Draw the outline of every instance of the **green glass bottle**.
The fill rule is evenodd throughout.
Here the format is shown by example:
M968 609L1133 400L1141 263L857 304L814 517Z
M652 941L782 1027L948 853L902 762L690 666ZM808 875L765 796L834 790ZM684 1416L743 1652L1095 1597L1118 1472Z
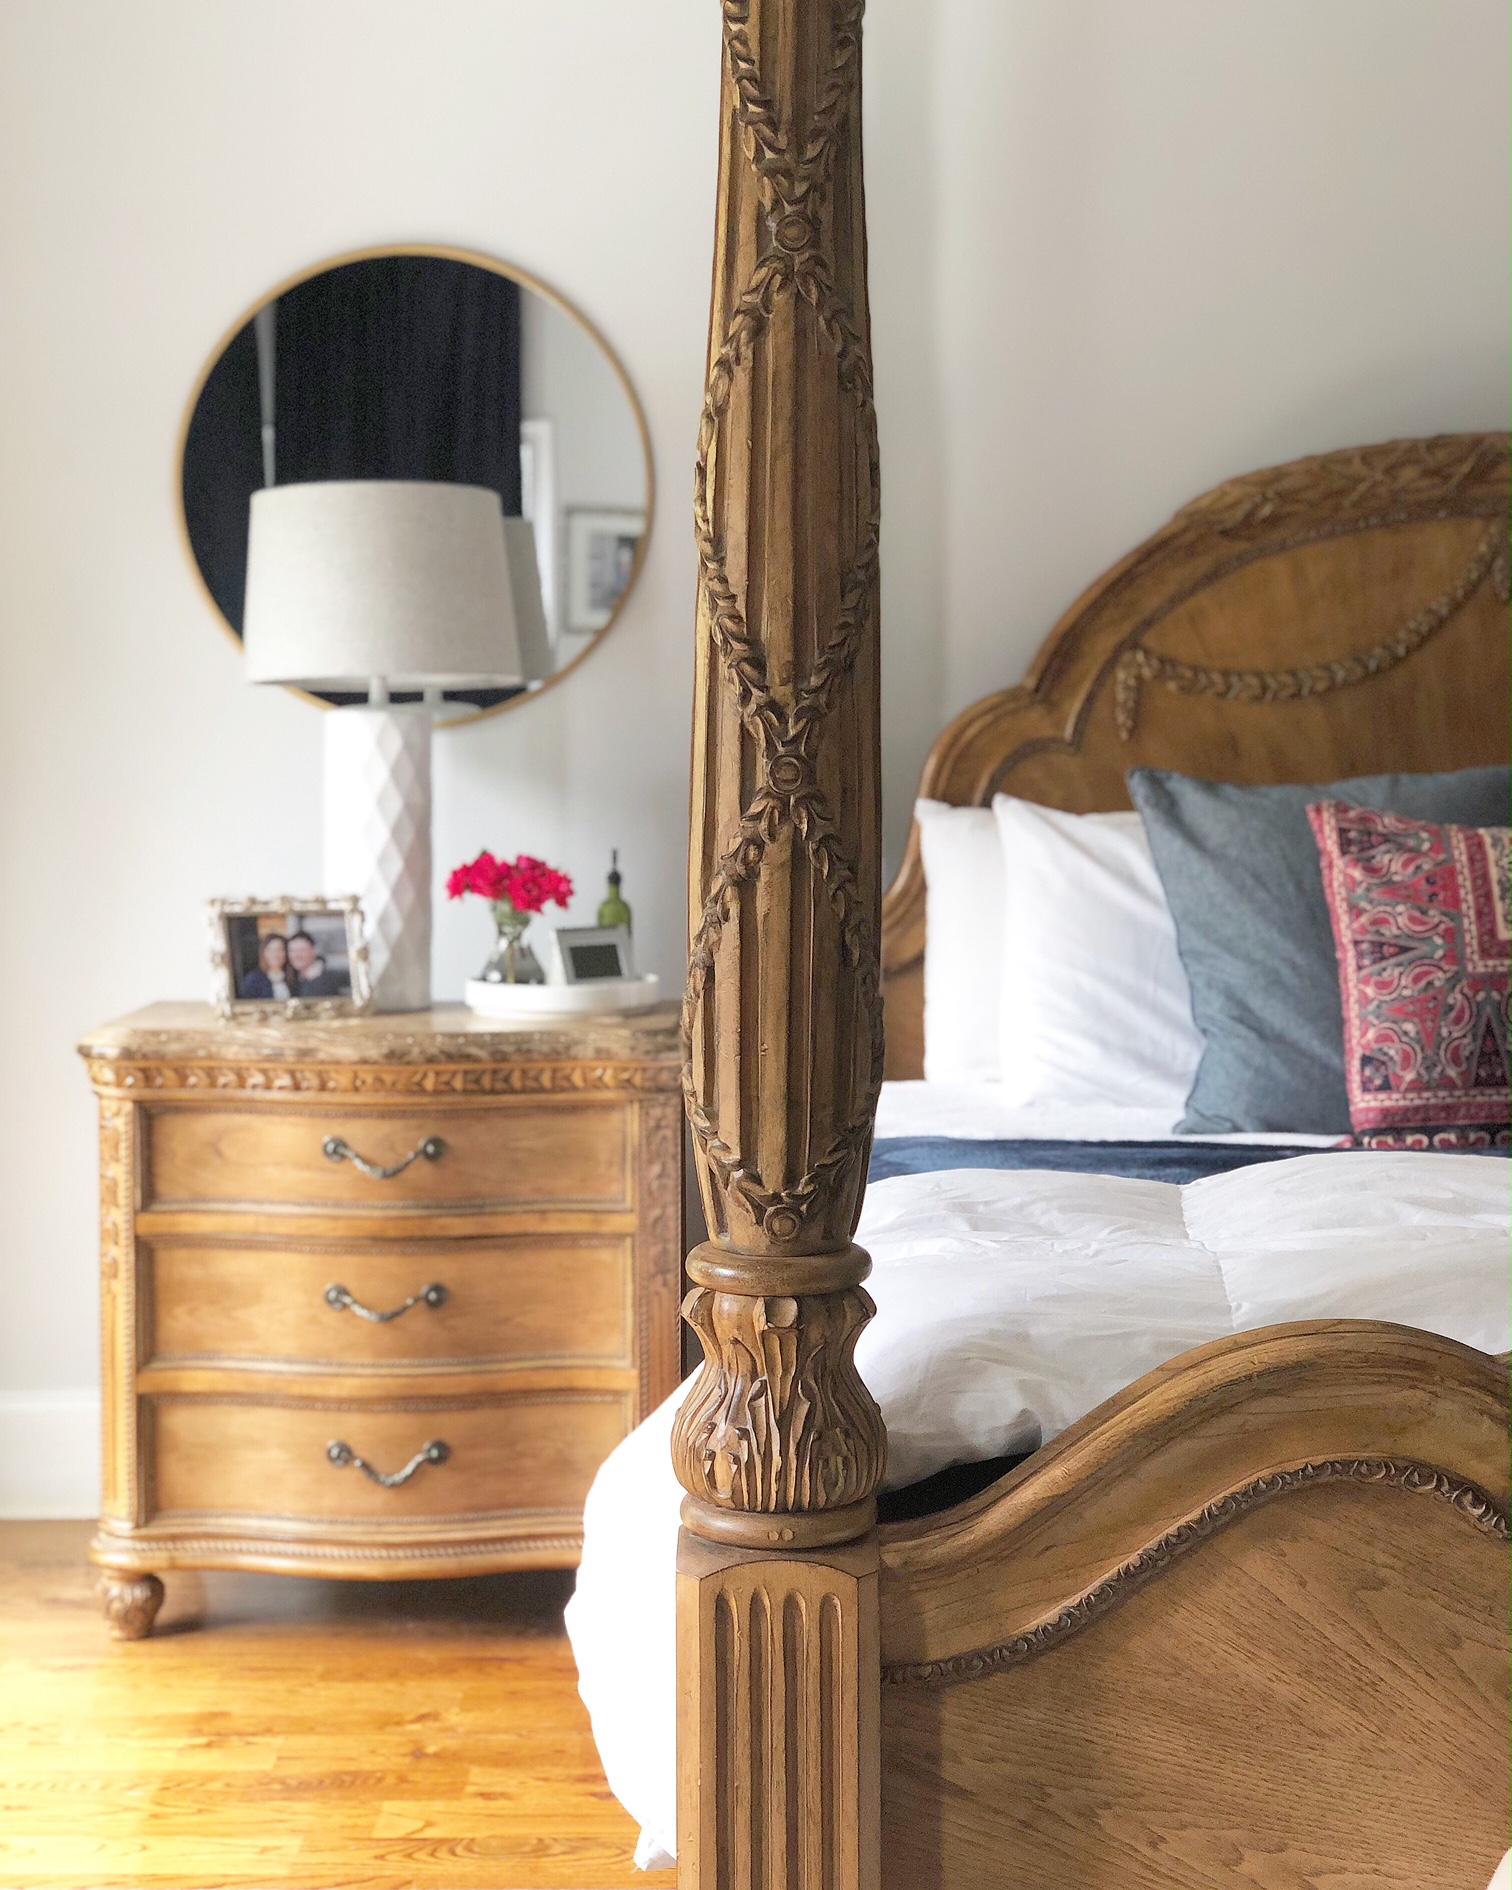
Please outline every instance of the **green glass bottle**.
M618 869L618 856L616 848L611 855L611 868L608 875L608 894L599 907L597 922L600 927L613 927L624 926L627 931L633 931L633 920L630 906L621 895L621 875Z

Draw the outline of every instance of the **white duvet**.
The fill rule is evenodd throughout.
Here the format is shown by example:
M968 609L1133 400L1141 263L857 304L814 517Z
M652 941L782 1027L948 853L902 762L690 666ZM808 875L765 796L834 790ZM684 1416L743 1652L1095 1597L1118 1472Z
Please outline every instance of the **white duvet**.
M1033 1449L1141 1375L1186 1350L1229 1333L1287 1321L1344 1316L1417 1325L1493 1353L1509 1349L1509 1161L1492 1157L1347 1152L1310 1155L1254 1166L1185 1185L1049 1172L951 1171L883 1180L869 1189L858 1238L871 1254L877 1316L858 1342L857 1364L887 1419L890 1487L910 1482L954 1463ZM583 1560L566 1620L609 1786L643 1827L637 1862L650 1869L670 1862L675 1842L675 1553L681 1492L670 1468L668 1435L682 1387L603 1464L587 1501Z

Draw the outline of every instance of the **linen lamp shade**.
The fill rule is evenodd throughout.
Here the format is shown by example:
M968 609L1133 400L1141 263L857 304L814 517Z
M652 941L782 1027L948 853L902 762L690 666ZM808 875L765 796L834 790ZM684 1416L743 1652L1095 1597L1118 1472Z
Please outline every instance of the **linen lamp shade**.
M525 681L500 497L488 488L422 481L331 481L267 487L252 495L243 630L248 679L260 683L289 683L316 689L349 689L371 677L393 688L464 688Z

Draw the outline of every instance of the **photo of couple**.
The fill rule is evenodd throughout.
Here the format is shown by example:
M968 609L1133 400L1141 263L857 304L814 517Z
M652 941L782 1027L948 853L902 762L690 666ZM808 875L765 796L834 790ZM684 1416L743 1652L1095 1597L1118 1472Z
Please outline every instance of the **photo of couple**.
M337 915L288 913L241 914L226 919L235 993L241 1001L284 1002L288 1000L351 997L352 990L345 918Z

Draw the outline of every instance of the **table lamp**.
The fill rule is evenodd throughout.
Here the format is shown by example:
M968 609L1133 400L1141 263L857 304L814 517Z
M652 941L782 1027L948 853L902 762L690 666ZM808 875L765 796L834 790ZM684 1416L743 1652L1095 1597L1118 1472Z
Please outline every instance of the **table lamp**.
M544 619L537 594L532 614L527 580L534 577L534 548L507 534L498 493L482 487L419 481L332 481L269 487L252 494L243 631L249 680L330 691L366 690L367 702L334 710L324 717L324 871L327 893L357 893L366 923L375 1009L392 1011L424 1008L431 1002L431 735L442 690L519 684L530 679L521 655L521 614L532 654L545 649ZM394 690L425 692L421 703L393 704Z

